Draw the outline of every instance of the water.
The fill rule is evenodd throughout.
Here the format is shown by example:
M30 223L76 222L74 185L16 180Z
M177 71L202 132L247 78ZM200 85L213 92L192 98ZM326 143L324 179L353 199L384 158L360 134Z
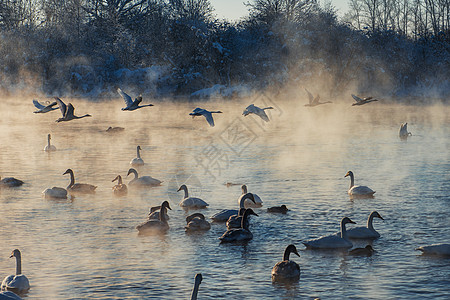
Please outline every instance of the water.
M196 273L203 273L199 294L200 299L225 298L332 299L447 298L450 292L450 259L423 257L415 248L421 245L450 241L450 162L449 158L450 110L445 106L402 106L374 103L360 107L350 106L352 100L311 108L303 107L301 102L278 99L267 104L276 108L269 112L270 123L264 124L255 116L241 117L242 110L251 102L167 102L132 112L119 111L123 104L119 99L97 104L74 99L75 114L91 113L94 117L63 123L55 123L60 111L36 115L30 99L2 99L0 127L0 173L2 177L13 176L27 182L21 188L0 191L0 277L12 274L15 269L14 260L8 258L14 248L22 250L23 272L30 279L31 289L25 299L96 299L189 298ZM241 185L227 187L225 183L247 184L250 192L256 193L264 200L264 207L256 210L260 217L251 217L251 229L255 238L246 245L220 244L218 238L225 230L224 224L214 224L207 233L187 235L184 231L186 213L177 205L184 194L176 189L185 181L194 196L199 196L211 205L203 213L208 217L223 208L236 208ZM374 226L383 236L372 244L377 252L371 257L349 257L342 253L305 250L300 241L339 231L339 220L346 215L362 226L372 210L377 210L386 221L375 220ZM138 170L140 175L149 175L164 181L163 186L142 191L130 189L126 197L114 197L111 179L120 174L125 177L138 144L142 147L141 155L146 164ZM291 256L301 267L301 281L289 286L272 284L270 273L274 264L282 259L284 248L291 243L296 244L301 256ZM149 207L161 204L168 199L171 206L168 234L161 236L138 236L135 226L146 219ZM81 195L65 200L45 200L40 192L51 186L67 187L69 175L62 175L67 168L74 169L76 181L98 185L96 195ZM346 194L350 180L343 177L348 170L354 171L356 184L367 185L376 191L375 198L352 200ZM191 119L187 114L197 106L225 112L215 115L216 127L210 129L204 118ZM398 138L399 125L406 120L413 135L405 142ZM267 214L266 207L284 204L290 209L287 215ZM48 132L58 151L50 154L43 151ZM123 126L126 131L116 134L105 133L107 126ZM363 247L367 242L355 242L354 247Z

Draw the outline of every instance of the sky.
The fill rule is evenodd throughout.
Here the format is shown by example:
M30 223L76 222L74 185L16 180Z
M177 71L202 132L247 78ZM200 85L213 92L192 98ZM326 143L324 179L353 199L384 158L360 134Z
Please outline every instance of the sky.
M251 2L251 0L209 0L214 8L218 18L225 18L229 20L236 20L243 16L245 16L248 14L248 10L244 3ZM339 10L339 14L341 15L347 10L347 6L348 0L331 0L332 4Z

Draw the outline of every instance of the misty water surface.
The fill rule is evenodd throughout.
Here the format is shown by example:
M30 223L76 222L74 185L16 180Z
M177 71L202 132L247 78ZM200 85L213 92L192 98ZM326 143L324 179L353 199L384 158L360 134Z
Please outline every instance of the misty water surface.
M0 177L14 176L26 182L21 188L0 190L0 277L14 273L15 261L8 258L14 248L22 250L23 272L30 280L31 288L25 299L108 299L189 298L196 272L204 274L199 294L200 299L227 298L330 299L383 299L390 298L445 299L450 293L450 260L420 256L416 246L450 241L449 216L450 212L449 109L445 106L410 106L390 105L380 102L352 108L353 99L341 99L336 103L310 108L304 107L305 99L280 99L265 97L235 101L196 102L192 101L154 102L155 106L132 112L122 112L123 103L119 99L96 103L74 99L63 99L74 104L76 115L90 114L94 117L63 123L54 123L61 113L34 114L31 98L24 97L19 99L2 99L0 103ZM184 230L186 213L177 205L184 195L175 191L181 183L186 183L194 196L203 198L211 206L202 211L207 217L224 208L236 208L241 185L225 186L227 182L245 185L264 200L264 205L250 221L254 239L245 245L220 245L218 238L225 230L225 224L214 224L207 233L188 235ZM361 227L372 210L377 210L386 221L375 220L374 226L382 236L372 244L377 252L371 257L349 257L342 253L305 250L301 241L338 231L340 218L347 215ZM146 166L138 168L139 175L148 175L164 181L161 187L138 191L130 188L126 197L113 196L111 180L118 174L125 178L138 144ZM291 256L301 267L301 281L290 286L272 285L270 273L272 266L282 259L284 248L293 242L300 251L300 257ZM149 207L160 204L167 199L171 206L168 234L161 236L138 236L135 226L146 220ZM46 200L40 192L51 186L67 187L69 175L62 175L68 167L74 170L76 181L98 185L96 195L81 195L64 200ZM357 184L367 185L376 191L374 199L350 200L347 194L349 179L343 177L348 170L353 170ZM268 112L271 122L265 123L255 116L242 117L242 110L250 103L260 106L274 106L274 110ZM210 128L203 117L193 119L188 115L196 106L224 112L215 116L216 127ZM284 204L291 210L285 215L267 214L266 207ZM397 134L402 122L406 122L413 135L406 141L401 141ZM43 152L49 132L58 151L52 153ZM125 127L123 132L115 134L105 132L109 125ZM366 242L355 242L354 247L365 246Z

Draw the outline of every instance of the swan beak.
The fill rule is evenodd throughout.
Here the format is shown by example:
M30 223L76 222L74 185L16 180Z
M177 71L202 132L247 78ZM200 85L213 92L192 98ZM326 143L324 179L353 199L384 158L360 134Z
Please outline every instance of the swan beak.
M349 173L345 173L347 174L343 177L345 178L345 177L349 176Z
M299 253L298 253L296 249L294 252L293 250L293 253L300 257Z
M260 216L259 215L252 211L252 213L251 214L256 216Z
M378 216L379 218L384 221L384 218L379 215Z
M69 172L67 169L62 175L68 174Z
M181 187L177 190L178 193L181 189L182 191Z

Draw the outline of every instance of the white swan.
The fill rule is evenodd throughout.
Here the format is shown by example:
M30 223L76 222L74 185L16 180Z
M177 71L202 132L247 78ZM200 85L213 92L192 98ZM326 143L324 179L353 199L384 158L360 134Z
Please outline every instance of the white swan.
M144 162L140 155L140 150L142 150L140 146L138 144L137 149L137 157L132 159L130 162L131 165L135 167L139 166L143 166L144 164Z
M308 95L309 103L303 106L312 107L323 104L332 103L331 101L321 102L319 102L320 98L320 97L318 94L315 99L312 94L305 88L305 92L306 91Z
M381 219L384 220L381 216L377 211L373 211L369 216L367 222L367 227L356 227L349 229L347 229L347 237L353 239L376 239L380 237L380 235L374 228L372 222L373 224L373 218L376 217Z
M56 102L57 102L59 107L62 114L62 118L57 119L56 122L71 121L69 120L80 119L86 117L91 117L91 115L90 114L86 114L82 116L78 116L74 115L74 110L75 110L72 104L70 103L69 102L67 106L60 98L56 97L55 98Z
M51 103L48 100L45 106L37 101L38 100L33 99L33 102L34 106L39 110L33 112L36 113L46 113L58 109L58 107L52 107L58 104L57 103L56 101L55 101Z
M254 201L248 200L244 201L244 207L249 208L257 208L261 207L263 202L259 196L253 193ZM242 193L238 200L239 205L243 196L248 193L247 187L246 185L242 185L241 187Z
M51 134L48 134L48 144L44 147L44 151L50 152L52 151L56 151L56 148L53 144L52 146L50 142L51 138Z
M348 191L348 194L353 197L358 198L371 197L374 195L375 191L366 186L355 186L354 183L354 176L352 171L348 171L344 177L345 177L349 176L351 180L350 187Z
M14 249L10 257L10 258L15 257L16 259L16 274L7 276L3 281L1 285L1 290L4 291L8 290L13 292L17 294L21 294L27 292L30 288L29 280L26 276L22 274L21 261L21 253L18 249Z
M138 173L135 169L131 168L130 168L127 174L128 177L132 172L135 176L129 183L130 186L141 187L154 187L162 185L160 184L163 182L150 176L144 176L140 177L139 178Z
M224 222L228 220L232 215L238 215L239 211L234 209L227 209L219 212L210 217L213 221L218 222ZM239 208L245 208L244 203L245 199L251 199L249 200L254 201L254 196L252 193L248 193L239 199L241 199L241 200L239 204Z
M195 280L194 285L191 296L190 300L197 300L197 298L199 287L202 281L202 275L203 274L199 273L195 275Z
M363 99L357 96L352 94L351 96L353 97L356 102L357 103L353 103L352 106L361 105L363 105L374 101L378 101L377 99L373 99L373 97L369 97L363 98Z
M422 251L422 254L425 255L447 256L450 256L450 244L442 243L440 244L434 244L425 246L421 246L415 249Z
M278 262L272 269L271 274L273 282L280 281L295 281L299 280L300 276L300 267L296 262L289 260L290 253L293 253L300 257L295 245L291 244L285 249L283 257L283 261Z
M344 217L340 223L341 232L340 236L333 234L334 235L323 236L315 239L308 240L302 243L308 248L315 249L332 249L347 248L351 248L353 245L348 239L346 231L345 224L352 223L352 224L357 224L351 220L347 217Z
M209 111L205 109L200 108L196 108L188 115L190 115L194 118L196 116L204 116L211 127L213 127L215 126L214 121L212 115L212 113L223 113L220 111Z
M179 207L180 206L187 209L204 208L205 208L210 205L203 200L199 198L193 197L189 197L188 190L187 186L183 184L180 187L177 191L177 192L183 190L184 190L184 196L183 200L179 203Z
M375 251L372 247L371 245L368 245L364 248L357 248L353 249L348 252L349 255L358 256L371 256Z
M154 106L153 104L142 105L138 105L142 102L142 96L140 95L133 101L131 97L120 89L119 87L117 90L117 91L122 97L125 102L126 106L120 110L125 111L132 111L140 108Z
M248 105L246 108L243 112L243 116L246 116L252 113L258 115L262 119L267 122L269 122L269 119L266 113L265 114L265 110L269 109L273 109L273 107L268 107L262 108L258 107L253 104Z
M5 292L0 292L0 300L21 300L23 299L14 293L10 291L3 291Z
M412 135L411 132L408 132L407 127L407 123L404 123L403 125L402 123L399 131L399 135L400 139L408 139L406 138L409 138L407 137Z
M117 180L118 181L117 185L113 186L112 189L114 194L118 196L122 196L127 194L128 190L127 191L127 186L124 184L123 183L121 175L117 175L112 181L113 182Z
M12 177L8 177L1 179L1 176L0 179L0 188L7 187L17 187L23 185L24 183L23 181Z
M232 228L227 230L219 239L223 242L234 242L247 241L252 239L253 235L250 231L246 222L249 215L253 215L258 216L251 208L249 208L245 210L245 211L242 218L241 227L239 228Z
M200 213L195 213L186 217L186 221L187 225L185 227L186 232L197 231L202 231L209 230L211 227L210 222L206 221L204 215Z
M51 187L53 188L48 188L42 192L42 193L46 199L66 199L67 197L67 190L63 188L59 187Z
M66 189L70 192L76 193L80 193L89 194L95 193L96 186L90 184L82 183L75 183L75 180L74 173L71 169L67 169L63 174L63 175L68 174L70 174L70 183Z
M165 217L165 213L166 209L171 209L169 205L168 201L164 201L161 205L160 213L159 215L159 219L150 219L143 223L136 226L136 228L139 232L139 234L154 233L162 232L163 233L169 230L169 226Z

